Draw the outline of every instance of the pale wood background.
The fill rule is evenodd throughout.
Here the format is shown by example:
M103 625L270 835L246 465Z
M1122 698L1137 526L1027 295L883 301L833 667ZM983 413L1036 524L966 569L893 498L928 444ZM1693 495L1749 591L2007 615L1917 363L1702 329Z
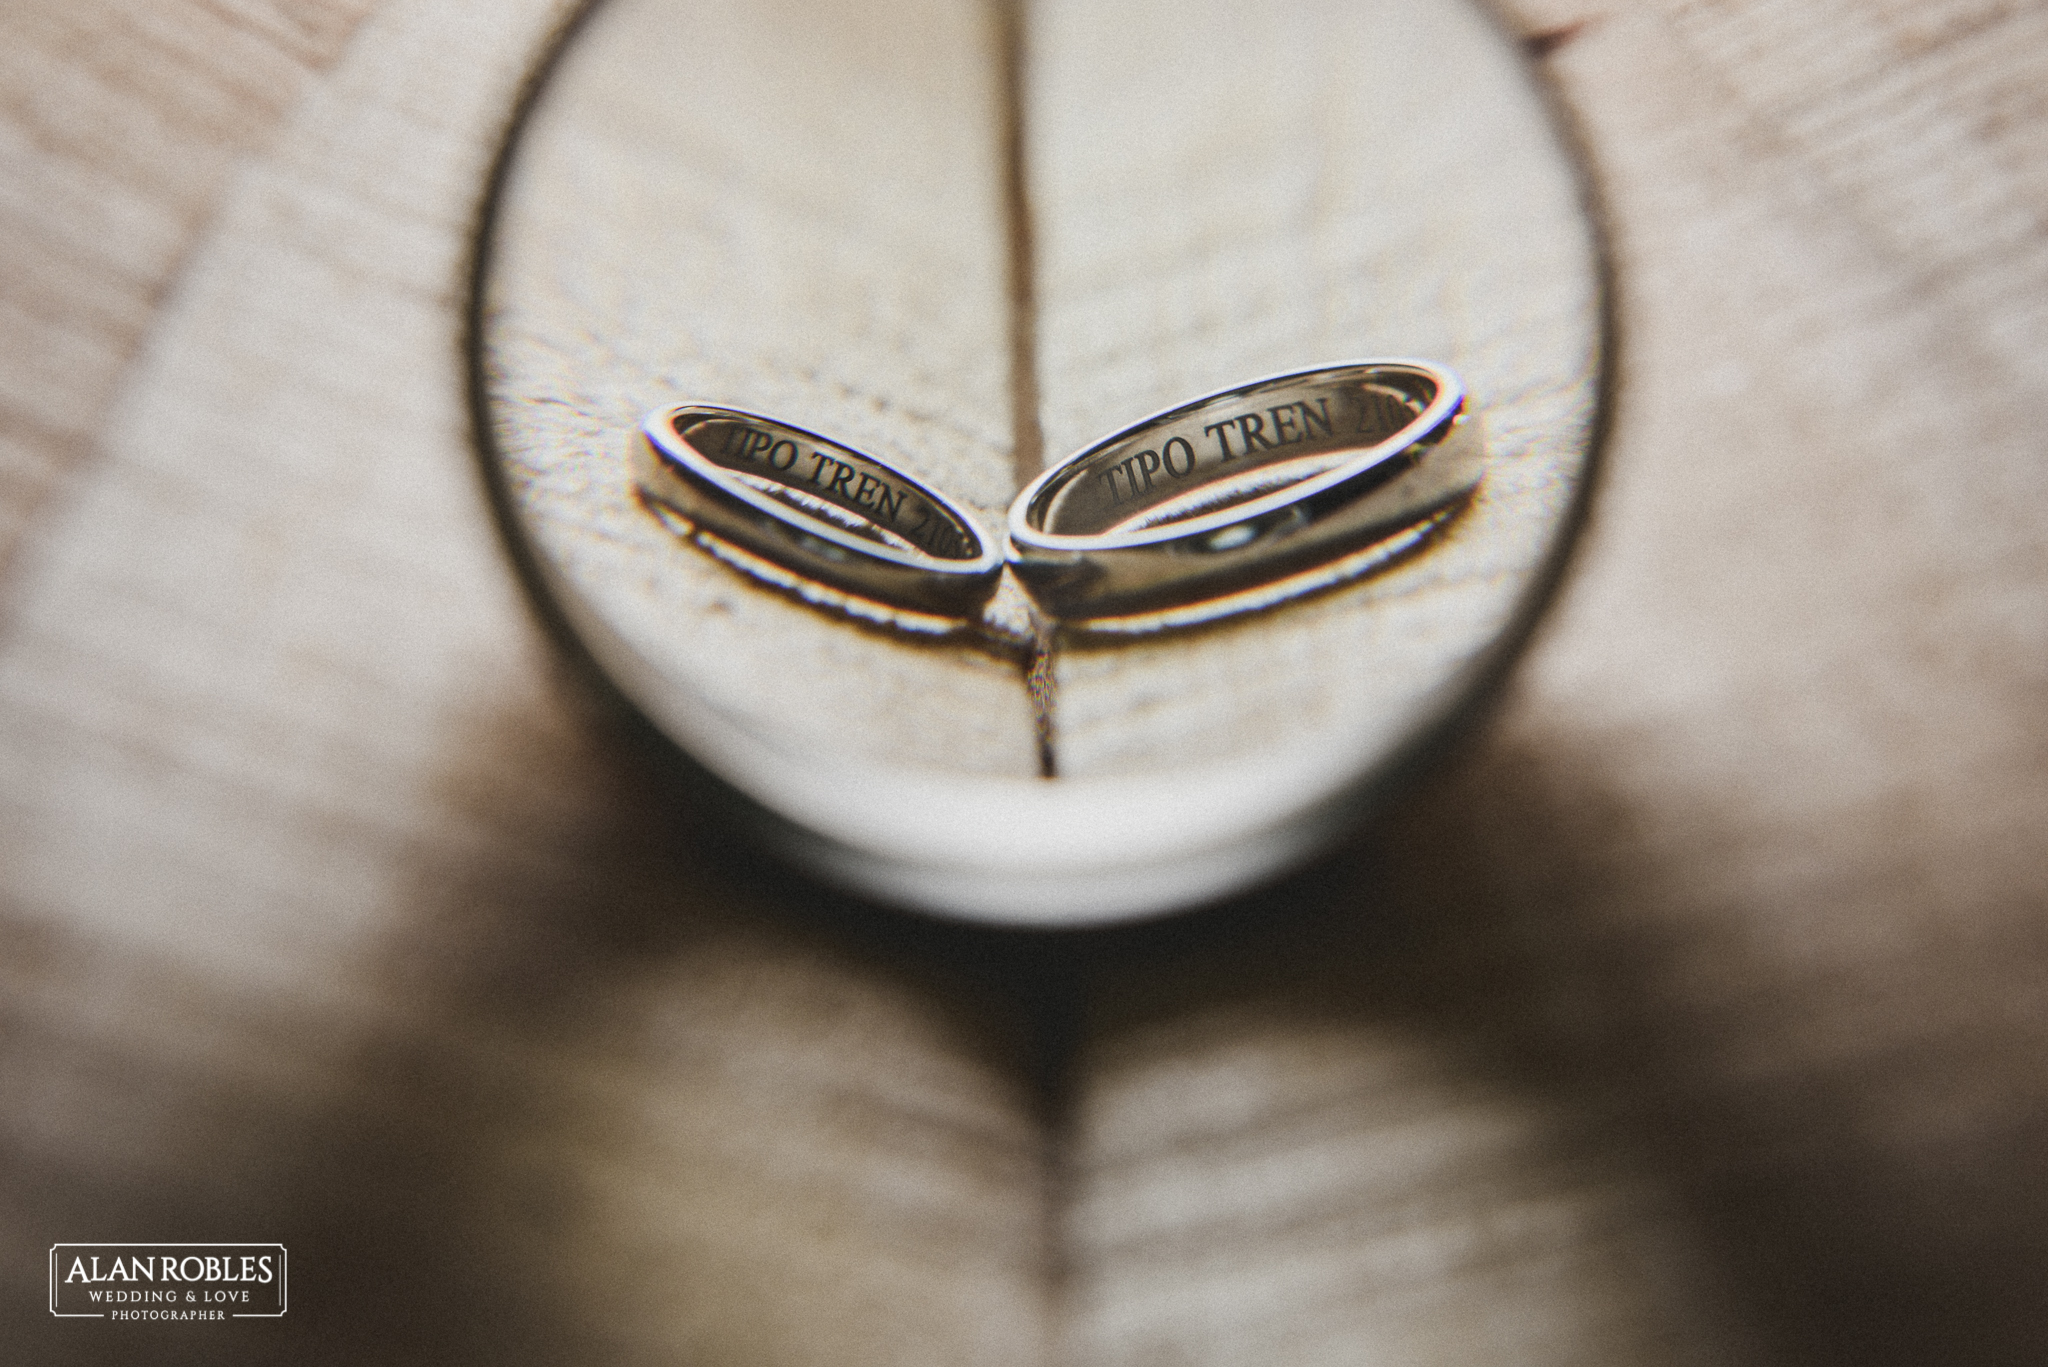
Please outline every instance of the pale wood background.
M1045 940L949 930L852 907L730 850L636 732L563 678L507 578L467 461L454 327L468 214L486 150L447 131L489 122L552 16L546 4L503 5L499 46L399 69L377 57L474 30L453 0L384 6L91 3L13 5L2 16L7 567L0 613L0 1126L0 1334L26 1362L245 1361L2027 1363L2048 1353L2048 936L2044 938L2048 525L2041 510L2048 295L2048 12L2010 3L1519 3L1513 10L1581 123L1612 214L1626 362L1605 487L1566 593L1493 718L1405 802L1319 867L1233 907L1136 932ZM160 1328L53 1321L43 1312L43 1250L55 1240L281 1238L294 1249L293 1312L277 1324ZM371 335L277 331L321 294L387 301ZM340 402L363 415L348 431L294 426Z
M771 808L883 867L862 885L944 913L1066 926L1115 911L1218 896L1263 876L1463 699L1550 578L1587 469L1602 325L1597 262L1574 171L1514 44L1468 4L1297 4L1252 27L1230 3L1032 4L1016 64L1029 202L1005 214L1001 25L987 0L888 0L826 19L807 4L613 0L578 31L523 123L493 210L481 292L487 423L512 522L564 612L628 694L710 768ZM1413 355L1454 366L1484 417L1490 467L1471 503L1418 553L1344 587L1205 631L1107 639L1063 630L1047 669L1050 726L1037 729L1014 646L1031 635L1020 592L1005 583L987 614L994 630L910 643L747 583L646 515L620 457L644 413L682 401L733 404L835 435L961 497L993 531L1042 445L1055 458L1169 404L1259 376L1347 358ZM1032 362L1012 360L1006 264L1029 234ZM1037 397L1021 425L1018 387Z

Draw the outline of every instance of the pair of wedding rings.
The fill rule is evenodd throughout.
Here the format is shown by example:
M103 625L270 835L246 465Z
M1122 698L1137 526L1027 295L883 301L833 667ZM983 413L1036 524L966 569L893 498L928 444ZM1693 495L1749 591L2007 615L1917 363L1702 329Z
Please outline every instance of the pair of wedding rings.
M858 600L942 618L971 618L994 593L1005 564L1049 620L1082 623L1132 619L1243 598L1262 587L1312 574L1442 515L1474 488L1484 463L1484 442L1459 380L1442 365L1383 359L1287 373L1208 395L1137 422L1048 469L1016 496L1000 547L959 503L879 460L789 424L730 408L685 404L648 417L634 448L634 474L644 497L797 582L820 583Z

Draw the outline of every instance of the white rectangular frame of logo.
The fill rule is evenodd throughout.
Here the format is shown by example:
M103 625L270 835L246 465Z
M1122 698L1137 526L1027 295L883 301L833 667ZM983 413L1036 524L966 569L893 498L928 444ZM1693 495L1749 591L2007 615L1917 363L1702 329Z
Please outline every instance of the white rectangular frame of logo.
M66 1312L58 1310L58 1250L70 1248L118 1248L126 1250L153 1249L244 1248L276 1249L278 1254L278 1285L279 1309L275 1312L229 1312L231 1318L281 1318L288 1308L287 1289L288 1250L280 1243L205 1242L199 1243L162 1242L156 1243L88 1242L84 1243L55 1243L49 1247L49 1309L52 1316L70 1318L106 1318L110 1312Z

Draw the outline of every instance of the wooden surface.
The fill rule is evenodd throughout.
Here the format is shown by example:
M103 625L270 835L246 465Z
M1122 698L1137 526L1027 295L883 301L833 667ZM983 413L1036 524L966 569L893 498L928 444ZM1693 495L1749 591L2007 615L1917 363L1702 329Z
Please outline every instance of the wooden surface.
M935 912L1024 924L1081 924L1210 899L1272 872L1458 707L1547 582L1586 474L1602 315L1595 255L1571 163L1511 42L1463 4L1306 5L1247 31L1232 6L1035 4L1020 23L1024 203L1005 200L1003 30L982 0L917 0L823 22L802 6L723 7L636 0L597 11L556 65L522 129L492 218L482 331L492 432L514 520L565 613L627 693L723 779L823 840L835 861L871 860L856 886ZM1454 366L1487 424L1489 471L1472 503L1416 553L1356 583L1203 630L1126 638L1062 630L1051 655L1044 747L1016 650L1032 633L1014 584L990 605L987 635L894 637L755 584L678 540L640 505L620 454L645 413L683 401L762 411L852 443L963 499L993 536L1026 473L1152 411L1260 376L1348 358L1414 355ZM1010 256L1028 248L1032 355L1011 359ZM1031 423L1016 421L1019 385L1037 397Z
M1565 595L1491 720L1404 802L1314 871L1204 916L1117 935L1014 938L938 927L847 904L732 848L626 727L562 679L505 570L468 463L454 339L465 238L491 126L554 12L417 0L350 13L151 7L191 60L108 67L108 43L34 38L45 10L6 11L10 237L73 260L76 274L6 267L8 441L39 454L0 614L0 1287L5 1343L28 1362L243 1361L2034 1363L2048 1353L2048 942L2043 941L2048 532L2042 513L2045 19L2037 9L1946 0L1910 5L1523 2L1515 11L1582 125L1615 238L1626 360L1605 486ZM53 1321L43 1310L43 1249L57 1240L280 1238L294 1250L293 1311L277 1324L161 1327ZM121 6L52 6L70 34L118 34ZM121 158L148 131L210 173L170 175L171 153ZM223 88L261 91L234 120L200 119ZM321 43L203 41L210 24ZM99 371L57 357L68 335L92 336ZM311 298L334 327L293 328Z
M94 446L120 377L220 194L235 157L261 145L273 125L339 53L367 5L359 0L281 7L262 2L214 4L183 0L77 5L65 0L20 0L5 16L5 198L0 207L7 249L0 264L8 344L0 354L0 563L5 563L63 477Z

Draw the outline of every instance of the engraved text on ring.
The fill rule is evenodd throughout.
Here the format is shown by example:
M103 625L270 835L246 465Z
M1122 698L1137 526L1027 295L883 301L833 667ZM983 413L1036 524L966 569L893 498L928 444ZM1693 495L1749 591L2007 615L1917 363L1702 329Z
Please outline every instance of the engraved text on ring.
M727 431L723 454L728 460L764 463L792 488L810 487L820 497L867 517L876 525L894 531L932 556L951 559L967 558L973 553L964 536L924 499L902 485L816 449L806 449L791 439L755 427L735 425ZM907 526L902 525L907 514L918 519Z

